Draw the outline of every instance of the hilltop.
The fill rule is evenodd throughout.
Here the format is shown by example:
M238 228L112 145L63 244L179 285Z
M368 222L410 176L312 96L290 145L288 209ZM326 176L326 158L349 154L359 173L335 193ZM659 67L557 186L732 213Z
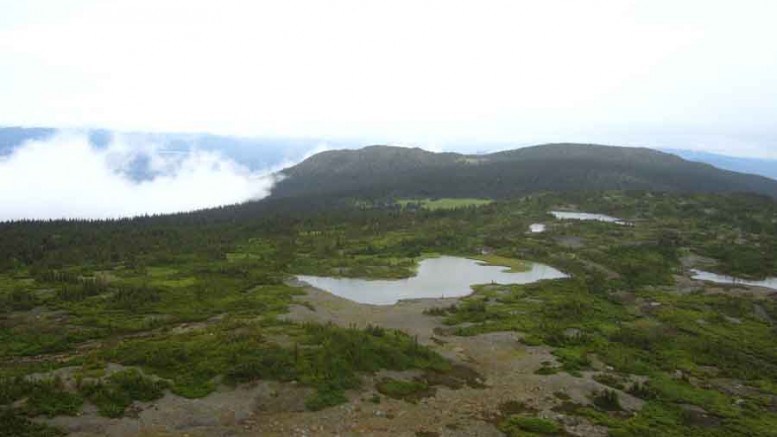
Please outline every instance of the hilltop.
M274 189L273 197L280 198L316 195L426 197L479 197L506 198L533 192L559 191L641 190L671 192L704 193L748 192L777 197L777 181L765 177L723 170L707 164L685 160L675 155L651 149L580 144L549 144L481 155L469 155L454 153L436 153L423 150L388 146L371 146L356 150L338 150L322 152L282 171L283 179Z

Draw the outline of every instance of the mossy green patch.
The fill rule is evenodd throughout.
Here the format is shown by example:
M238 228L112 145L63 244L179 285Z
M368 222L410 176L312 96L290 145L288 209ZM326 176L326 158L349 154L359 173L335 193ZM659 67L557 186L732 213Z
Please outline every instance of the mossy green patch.
M510 268L506 272L517 273L524 272L530 270L531 266L531 263L521 260L497 255L490 254L488 255L482 255L470 256L469 258L481 261L486 265L495 266L502 266Z

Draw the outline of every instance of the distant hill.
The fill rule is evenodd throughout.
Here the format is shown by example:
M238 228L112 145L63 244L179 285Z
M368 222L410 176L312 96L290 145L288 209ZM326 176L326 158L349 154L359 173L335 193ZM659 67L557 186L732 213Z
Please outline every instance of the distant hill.
M688 161L675 155L650 149L576 144L550 144L482 155L466 155L454 153L434 153L423 150L386 146L372 146L357 150L338 150L319 153L294 166L281 171L284 179L276 185L271 197L278 198L312 195L431 197L487 197L500 198L540 191L560 191L628 189L686 192L753 192L777 198L777 181L765 177L722 170L707 164Z
M34 140L42 140L51 137L56 131L55 129L45 128L2 127L0 128L0 156L11 153L16 147L27 141Z
M729 156L699 151L679 150L666 150L666 152L675 154L688 160L707 163L723 169L766 176L777 180L777 159L755 158L746 158Z
M290 162L296 162L314 150L324 147L331 148L356 149L360 144L354 140L333 141L314 138L257 138L215 135L202 133L168 133L120 132L122 140L131 143L152 143L158 146L164 151L183 152L193 149L216 151L254 170L266 170ZM662 149L663 151L677 155L688 160L707 163L723 169L766 176L777 180L777 160L734 157L711 153L678 149ZM9 154L24 142L31 140L44 140L53 136L59 129L44 127L0 127L0 157ZM75 130L87 134L91 143L98 148L104 147L109 143L116 132L103 129ZM459 144L451 147L465 147ZM499 148L505 147L500 143ZM475 148L467 147L470 151Z

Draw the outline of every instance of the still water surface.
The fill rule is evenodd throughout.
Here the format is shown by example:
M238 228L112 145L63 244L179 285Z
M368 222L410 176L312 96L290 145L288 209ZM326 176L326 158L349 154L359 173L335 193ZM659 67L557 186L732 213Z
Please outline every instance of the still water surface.
M318 288L347 299L366 304L389 305L403 299L449 297L465 296L472 292L471 286L477 284L485 284L493 282L503 284L525 284L547 279L554 279L568 277L564 273L549 266L533 262L528 272L508 273L506 267L482 265L480 261L460 257L442 256L437 258L426 259L420 262L416 276L398 280L370 280L351 278L341 278L298 275L298 279Z
M694 269L691 270L693 279L702 280L716 283L729 284L739 284L751 286L756 286L774 289L777 290L777 277L767 278L768 279L758 281L754 280L746 280L729 276Z
M625 224L626 222L622 219L602 214L592 213L575 212L555 211L549 211L553 216L558 219L577 220L590 220L614 223L619 224Z

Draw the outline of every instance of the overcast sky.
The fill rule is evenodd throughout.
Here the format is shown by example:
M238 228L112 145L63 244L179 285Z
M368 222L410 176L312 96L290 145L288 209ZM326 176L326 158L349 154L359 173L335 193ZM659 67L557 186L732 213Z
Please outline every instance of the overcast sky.
M698 149L737 155L777 157L777 0L518 1L290 0L279 1L47 0L0 0L0 125L37 125L61 127L102 127L131 130L215 132L225 134L350 138L415 143L435 148L449 144L498 142L519 144L570 141Z

